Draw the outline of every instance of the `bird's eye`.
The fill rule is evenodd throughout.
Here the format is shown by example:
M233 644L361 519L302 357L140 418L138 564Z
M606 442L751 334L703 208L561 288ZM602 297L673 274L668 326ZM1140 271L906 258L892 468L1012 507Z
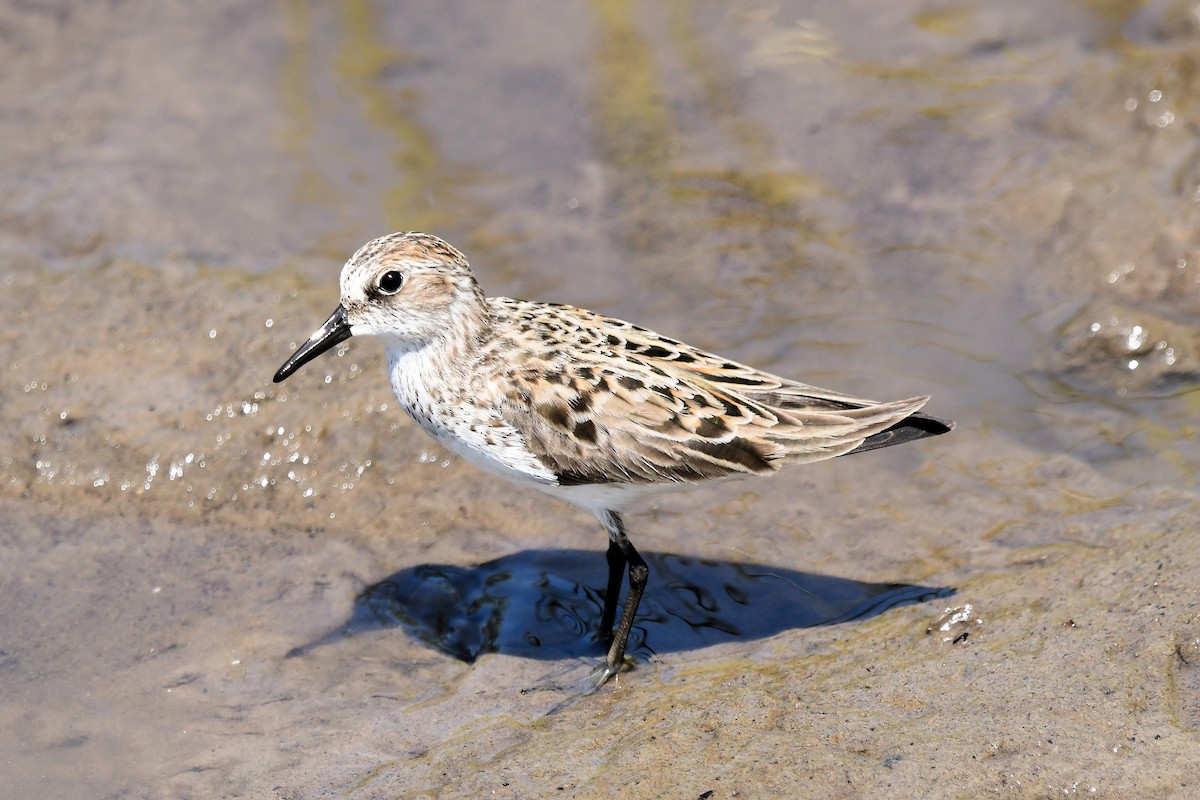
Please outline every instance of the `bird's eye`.
M401 289L403 282L403 277L400 272L393 270L383 273L380 277L378 283L379 290L384 294L390 295L396 293Z

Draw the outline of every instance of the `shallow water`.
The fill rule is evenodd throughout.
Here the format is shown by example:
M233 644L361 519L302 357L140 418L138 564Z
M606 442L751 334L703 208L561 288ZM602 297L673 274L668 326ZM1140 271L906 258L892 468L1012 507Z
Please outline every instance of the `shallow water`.
M818 796L1188 796L1200 750L1196 393L1200 364L1196 62L1200 17L1189 3L737 3L467 4L46 4L0 8L0 312L10 322L0 334L0 715L0 794L13 797L404 796L796 796L797 785ZM934 394L929 411L960 423L951 436L674 498L630 517L631 536L652 559L650 599L636 631L638 669L553 715L564 679L589 669L604 542L594 520L476 472L427 439L394 407L377 343L351 341L277 388L271 373L335 305L339 264L368 237L396 229L430 229L463 248L488 292L582 304L791 377L870 397ZM787 590L755 581L769 571Z
M472 568L421 563L365 588L356 599L354 613L340 628L291 653L298 657L319 645L336 643L340 637L380 628L398 627L420 642L467 663L496 652L532 658L590 657L598 663L606 651L595 638L601 615L606 568L591 552L576 550L522 551ZM642 553L655 578L639 605L638 626L628 646L629 657L640 663L667 652L685 652L727 641L756 639L777 635L783 630L865 619L902 604L950 597L954 590L934 587L866 583L803 573L767 565L710 561L653 552Z

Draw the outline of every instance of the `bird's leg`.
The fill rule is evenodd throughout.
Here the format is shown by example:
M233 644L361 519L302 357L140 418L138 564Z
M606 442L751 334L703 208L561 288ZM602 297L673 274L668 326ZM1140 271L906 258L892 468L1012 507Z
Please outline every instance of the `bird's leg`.
M613 627L616 616L617 604L627 562L625 554L616 540L610 539L609 545L606 555L608 566L608 577L607 590L604 600L603 609L597 633L597 637L607 649L611 645L613 638Z
M624 539L624 552L628 561L629 593L619 622L615 630L612 643L607 656L607 665L613 675L618 671L624 662L625 650L639 604L648 580L648 565L628 540Z
M629 591L621 617L614 632L605 663L596 673L594 686L598 687L619 672L624 663L624 654L635 616L648 579L648 566L629 540L625 532L623 522L619 514L609 511L601 518L610 535L609 563L611 567L618 559L612 555L613 545L619 551L621 559L628 565ZM611 604L615 616L615 593L612 593L613 600L606 599L605 618ZM610 590L614 582L613 574L610 570ZM615 582L619 585L619 570Z

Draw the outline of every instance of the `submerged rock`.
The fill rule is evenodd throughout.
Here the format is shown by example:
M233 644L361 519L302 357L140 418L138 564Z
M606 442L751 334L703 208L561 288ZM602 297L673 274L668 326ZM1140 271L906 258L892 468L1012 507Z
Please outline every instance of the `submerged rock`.
M1164 396L1200 386L1200 328L1139 307L1107 299L1089 302L1056 331L1051 370L1056 376L1078 389L1089 392Z

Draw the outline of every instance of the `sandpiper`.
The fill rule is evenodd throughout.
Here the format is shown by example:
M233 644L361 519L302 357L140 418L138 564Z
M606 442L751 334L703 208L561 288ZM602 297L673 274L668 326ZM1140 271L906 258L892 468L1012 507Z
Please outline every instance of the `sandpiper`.
M303 365L351 336L377 336L385 342L390 383L401 405L428 434L465 459L512 482L538 489L593 513L608 532L608 579L598 636L609 648L592 685L599 687L624 666L626 646L648 575L647 565L627 536L621 512L635 500L725 479L773 473L786 464L813 462L947 433L954 423L918 414L928 396L880 403L799 383L720 357L622 320L572 306L484 296L463 254L436 236L409 231L376 238L357 251L344 266L340 280L340 303L330 317L279 369L273 380L281 383ZM625 570L630 588L618 623L615 618Z

